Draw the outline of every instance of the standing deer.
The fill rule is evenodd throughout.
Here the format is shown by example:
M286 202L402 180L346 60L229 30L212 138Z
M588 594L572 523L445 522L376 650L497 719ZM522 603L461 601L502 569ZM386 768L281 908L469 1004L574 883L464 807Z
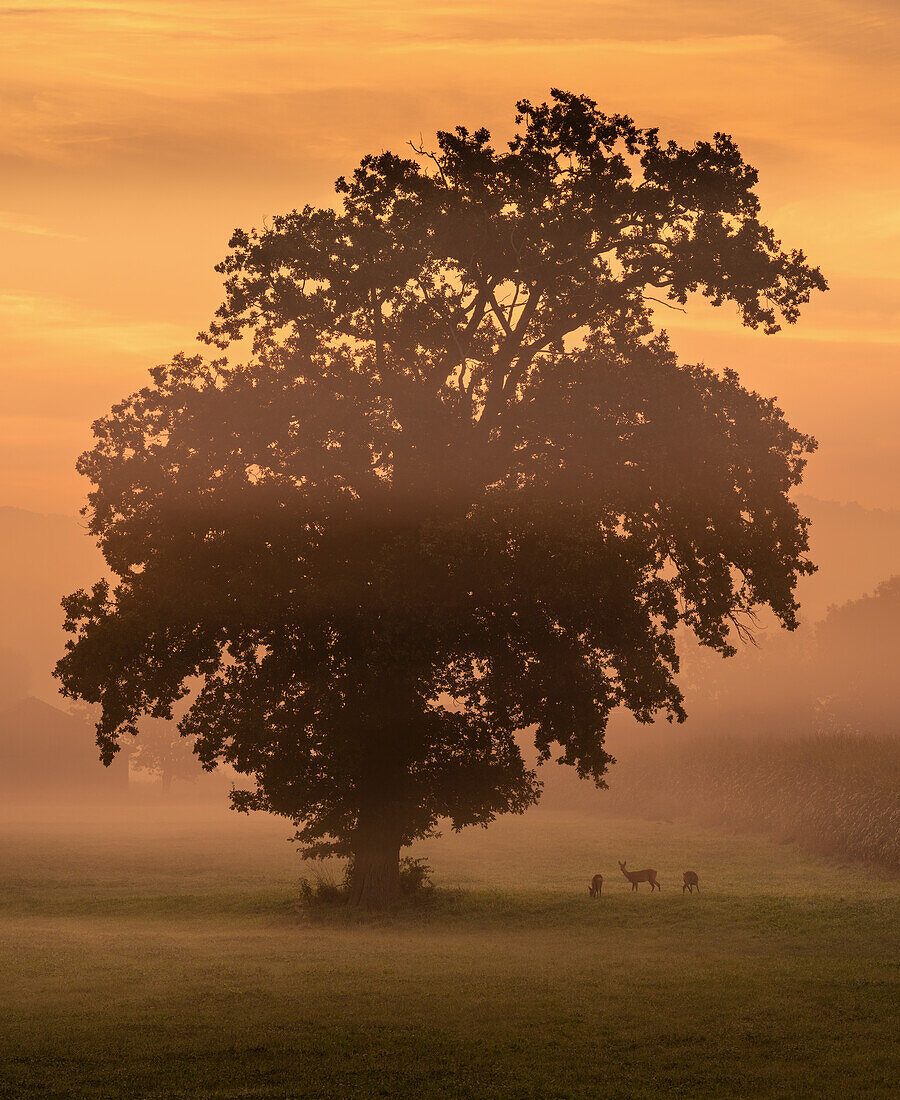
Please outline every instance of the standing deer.
M593 898L601 896L603 879L602 875L598 873L593 876L589 888L589 896Z
M657 871L653 869L645 869L635 872L626 870L626 865L623 860L618 863L623 874L632 884L632 890L637 891L639 882L649 882L651 887L651 893L655 887L661 892L660 885L657 880Z
M693 871L685 871L683 874L684 885L683 883L683 894L686 888L693 894L693 888L696 887L699 894L699 881L697 873Z

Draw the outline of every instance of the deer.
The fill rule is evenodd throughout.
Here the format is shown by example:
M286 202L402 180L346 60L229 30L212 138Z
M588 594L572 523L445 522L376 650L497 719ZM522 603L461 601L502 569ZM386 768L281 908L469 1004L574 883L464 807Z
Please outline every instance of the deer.
M603 879L602 875L598 873L593 876L589 888L589 896L593 898L601 896Z
M653 869L645 869L635 872L626 870L626 865L624 861L618 861L623 874L632 884L632 890L637 891L639 882L649 882L652 894L654 887L661 891L661 887L657 880L657 871Z
M697 889L698 894L699 892L699 881L697 873L693 871L685 871L683 874L683 894L686 888L692 893L695 886Z

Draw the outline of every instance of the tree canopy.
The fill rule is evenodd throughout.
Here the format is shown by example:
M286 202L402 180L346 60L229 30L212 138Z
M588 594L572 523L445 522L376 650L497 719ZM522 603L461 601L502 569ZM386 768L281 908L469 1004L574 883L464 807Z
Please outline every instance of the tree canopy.
M726 134L683 148L582 97L555 91L547 104L518 103L515 135L497 149L486 130L439 133L434 151L366 156L351 178L337 181L337 209L306 207L234 236L222 265L226 299L202 338L244 360L179 355L94 425L96 444L78 463L93 485L85 512L114 577L63 601L72 640L56 671L66 693L103 704L97 740L107 763L141 716L170 717L176 701L191 698L181 724L206 768L226 760L252 781L232 796L237 808L271 810L292 818L308 854L352 856L354 901L378 905L396 893L397 851L447 818L455 829L528 807L539 795L538 777L524 762L515 736L531 728L540 760L556 758L601 783L608 761L603 735L610 711L624 705L642 721L683 715L673 631L685 624L708 646L731 654L730 629L757 605L768 605L788 630L796 626L795 582L809 571L806 521L789 498L815 441L790 427L775 402L744 389L735 373L680 363L651 321L650 299L684 305L693 292L736 307L743 324L774 332L826 283L800 251L787 251L759 219L755 173Z

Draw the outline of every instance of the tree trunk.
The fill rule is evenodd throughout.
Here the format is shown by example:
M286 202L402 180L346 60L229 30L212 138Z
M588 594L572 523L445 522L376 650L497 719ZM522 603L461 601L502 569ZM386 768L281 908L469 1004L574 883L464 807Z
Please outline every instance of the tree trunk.
M171 789L172 783L172 773L164 768L161 774L162 786L162 791L163 795L168 795Z
M386 908L398 899L400 894L399 859L401 845L399 831L377 820L358 826L354 843L353 858L348 904L352 907L372 911Z

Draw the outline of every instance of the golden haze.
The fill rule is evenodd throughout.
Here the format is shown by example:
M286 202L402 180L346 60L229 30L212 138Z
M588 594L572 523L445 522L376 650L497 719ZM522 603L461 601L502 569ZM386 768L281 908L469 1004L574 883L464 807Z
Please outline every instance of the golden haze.
M332 182L369 151L402 146L441 127L487 125L502 141L518 97L542 98L552 85L590 94L608 112L625 112L683 142L730 131L760 173L764 215L788 246L802 247L827 276L833 290L810 304L796 328L771 337L741 329L734 312L693 301L687 315L660 310L683 356L738 369L747 384L778 397L792 422L821 440L805 485L816 496L890 507L900 506L898 279L897 19L891 4L852 0L724 5L707 0L670 5L642 0L536 3L290 2L124 2L42 0L0 8L0 188L0 504L72 514L86 492L72 465L90 439L90 422L120 397L145 383L147 367L192 344L220 300L214 265L224 254L230 231L307 202L329 203Z

